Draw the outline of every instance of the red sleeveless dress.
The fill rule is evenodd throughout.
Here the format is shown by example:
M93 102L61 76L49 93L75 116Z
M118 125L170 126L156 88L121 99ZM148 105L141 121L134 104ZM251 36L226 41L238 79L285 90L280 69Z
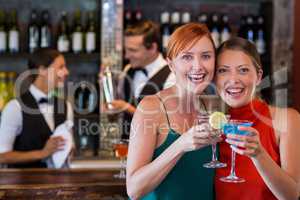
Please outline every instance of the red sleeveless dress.
M266 185L249 157L237 154L236 159L236 175L245 179L246 181L242 183L227 183L219 180L220 177L228 176L230 172L231 154L231 149L228 143L223 141L219 144L220 152L219 158L221 162L227 163L227 167L216 170L215 182L216 198L218 200L233 200L237 199L242 200L272 200L276 198L268 188ZM260 100L256 99L247 105L239 108L231 108L229 111L232 119L248 120L253 122L253 126L259 133L261 143L265 149L275 162L280 166L280 159L279 148L276 142L275 133L272 124L272 120L268 105Z

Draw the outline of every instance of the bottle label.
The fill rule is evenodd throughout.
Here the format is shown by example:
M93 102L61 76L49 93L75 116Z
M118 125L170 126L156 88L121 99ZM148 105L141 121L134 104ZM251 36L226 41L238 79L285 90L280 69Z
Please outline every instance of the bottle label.
M82 51L83 46L82 43L82 36L83 36L81 32L74 32L72 36L72 49L74 52L78 52Z
M50 45L50 39L51 41L50 36L50 32L49 28L44 26L44 27L41 28L41 47L49 47Z
M260 39L259 39L257 40L256 41L256 47L259 54L264 54L265 52L265 44L264 40Z
M90 32L86 33L86 50L88 53L93 52L96 48L96 34L93 32Z
M0 52L5 52L6 50L7 43L6 38L6 32L2 31L0 33Z
M14 30L10 31L9 32L9 50L12 52L18 52L19 50L19 32Z
M252 42L254 41L254 32L251 30L250 29L247 33L247 39Z
M69 42L67 38L63 36L60 36L58 40L58 44L57 45L58 51L63 52L68 52L69 50Z
M218 48L220 44L220 35L218 31L217 30L213 30L211 33L212 38L214 42L216 48Z
M229 29L224 29L221 34L221 43L223 43L223 42L228 40L228 38L229 40L231 36L228 30Z
M37 47L38 49L39 41L39 33L37 28L33 27L29 29L29 46L30 52L33 52Z

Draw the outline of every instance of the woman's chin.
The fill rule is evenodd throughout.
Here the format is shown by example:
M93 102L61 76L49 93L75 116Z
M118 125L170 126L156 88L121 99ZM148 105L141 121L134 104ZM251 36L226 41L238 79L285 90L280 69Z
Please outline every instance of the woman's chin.
M226 104L233 108L238 108L243 106L249 103L248 102L245 98L243 98L236 99L235 97L235 99L231 98L226 98L225 100Z

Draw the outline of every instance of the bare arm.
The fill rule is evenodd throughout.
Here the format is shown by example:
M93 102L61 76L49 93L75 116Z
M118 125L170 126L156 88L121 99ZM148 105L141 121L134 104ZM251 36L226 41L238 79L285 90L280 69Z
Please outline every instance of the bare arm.
M23 163L27 162L31 162L35 161L40 160L46 157L42 150L38 150L36 151L30 151L26 152L16 151L12 151L0 154L0 163L3 164Z
M130 198L134 200L140 198L156 188L160 184L186 151L198 149L216 141L209 140L208 133L199 132L195 131L196 127L192 127L187 133L185 133L171 145L160 155L156 159L152 161L153 153L156 147L156 144L158 128L161 124L161 120L165 114L160 112L158 98L148 96L143 100L135 114L133 119L131 133L127 166L127 191ZM151 113L149 113L151 109Z
M18 151L11 151L3 153L0 153L0 164L6 164L19 163L32 162L46 158L51 155L55 152L64 148L64 140L63 138L59 136L60 137L51 137L47 142L42 150L26 151L28 152Z
M280 141L279 145L281 162L281 168L273 161L267 153L264 153L257 157L257 159L254 158L253 161L258 170L269 188L278 199L285 200L294 200L298 199L300 193L299 187L300 177L300 150L299 146L300 136L299 132L300 128L300 117L298 113L294 110L290 109L283 109L279 114L283 116L287 116L287 125L286 130L280 131ZM281 123L275 119L275 124ZM281 117L277 119L285 120Z
M235 151L240 154L249 156L252 160L256 168L267 186L278 199L285 200L298 200L300 192L299 188L300 176L300 149L297 147L300 140L300 135L298 132L300 129L300 116L296 111L289 109L282 109L277 113L281 116L274 119L275 130L280 131L280 141L279 145L281 162L281 167L273 160L261 145L259 140L258 133L254 128L248 127L244 127L239 129L251 131L254 135L250 136L232 136L231 139L238 139L242 142L230 142L230 144L237 145L240 147L245 147L245 149L234 148ZM285 124L285 126L278 127L278 124ZM281 117L286 116L287 118Z

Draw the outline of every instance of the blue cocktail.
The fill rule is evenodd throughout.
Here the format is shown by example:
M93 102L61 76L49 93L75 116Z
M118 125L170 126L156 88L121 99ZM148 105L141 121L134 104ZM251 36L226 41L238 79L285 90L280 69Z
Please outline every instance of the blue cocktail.
M253 125L253 123L249 121L243 120L230 120L228 123L223 126L223 131L225 135L228 134L232 134L245 135L249 134L249 132L244 130L239 130L238 127L249 127ZM245 179L241 178L236 176L235 167L236 152L232 150L232 155L231 166L230 175L226 177L221 177L220 180L226 182L238 183L245 182Z

